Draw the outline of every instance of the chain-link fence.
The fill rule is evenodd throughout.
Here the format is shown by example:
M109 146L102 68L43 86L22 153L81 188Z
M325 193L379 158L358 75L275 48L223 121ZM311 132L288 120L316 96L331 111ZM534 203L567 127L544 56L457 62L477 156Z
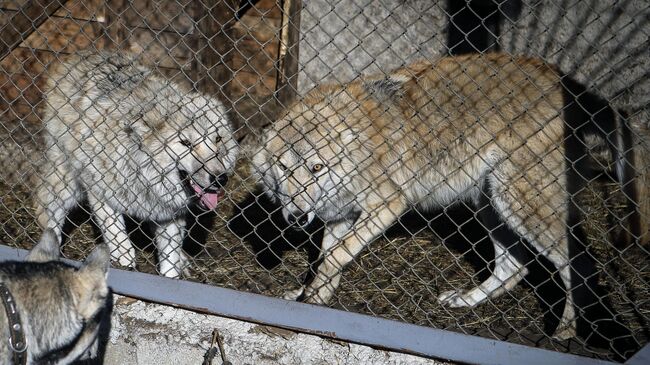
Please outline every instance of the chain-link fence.
M650 6L644 1L549 1L309 0L133 1L111 0L0 1L2 19L1 65L0 238L5 245L30 248L46 227L62 237L64 256L81 259L102 239L111 247L115 266L262 294L328 305L336 308L583 355L622 361L649 341L650 285L647 223L650 211L647 183L650 133L648 123Z

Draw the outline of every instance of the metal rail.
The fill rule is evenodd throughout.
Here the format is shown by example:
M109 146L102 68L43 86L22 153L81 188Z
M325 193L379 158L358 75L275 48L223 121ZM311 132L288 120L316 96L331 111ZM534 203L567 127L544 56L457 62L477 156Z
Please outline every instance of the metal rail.
M611 362L541 349L490 339L426 327L308 304L295 302L192 282L171 279L149 274L111 269L109 275L109 284L115 293L150 301L226 317L291 329L296 331L428 357L466 363L481 364L520 365L573 364L577 365L616 364ZM0 245L0 260L21 260L28 251ZM647 357L647 347L638 354L643 358Z

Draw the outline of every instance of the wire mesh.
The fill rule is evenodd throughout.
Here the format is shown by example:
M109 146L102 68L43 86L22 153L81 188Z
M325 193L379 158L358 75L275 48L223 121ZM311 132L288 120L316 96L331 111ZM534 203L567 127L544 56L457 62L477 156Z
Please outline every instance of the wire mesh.
M650 5L633 1L570 2L496 1L441 2L424 0L132 1L111 0L25 1L0 1L3 20L0 161L0 239L5 245L30 248L48 226L62 236L62 253L69 258L84 258L96 243L107 242L112 249L114 266L274 296L303 300L398 320L583 355L622 360L649 341L648 199L648 54ZM577 318L577 334L571 333L572 318Z

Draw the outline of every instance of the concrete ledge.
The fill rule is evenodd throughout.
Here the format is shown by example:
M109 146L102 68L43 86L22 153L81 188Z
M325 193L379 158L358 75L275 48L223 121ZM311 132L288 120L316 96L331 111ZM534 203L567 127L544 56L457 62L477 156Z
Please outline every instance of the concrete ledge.
M151 364L196 365L202 363L206 352L211 346L212 331L216 328L224 339L224 350L227 360L234 364L296 364L416 364L444 364L437 361L406 354L374 349L370 347L331 340L319 337L227 318L199 313L158 304L148 303L131 298L116 295L112 321L112 327L106 352L105 365L135 364L140 365ZM218 352L211 364L216 365L223 364Z

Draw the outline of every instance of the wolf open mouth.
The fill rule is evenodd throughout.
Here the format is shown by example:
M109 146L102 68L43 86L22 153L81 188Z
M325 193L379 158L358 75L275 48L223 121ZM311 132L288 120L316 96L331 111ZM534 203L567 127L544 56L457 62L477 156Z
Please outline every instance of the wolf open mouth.
M190 178L189 183L199 200L202 207L207 210L211 210L215 209L219 201L223 198L224 194L221 189L209 188L203 188L191 179Z
M192 179L185 170L179 170L181 180L185 182L186 190L189 196L195 195L193 196L198 200L199 204L203 209L210 210L215 209L219 201L224 197L224 193L222 189L218 189L212 186L205 188L201 186Z

